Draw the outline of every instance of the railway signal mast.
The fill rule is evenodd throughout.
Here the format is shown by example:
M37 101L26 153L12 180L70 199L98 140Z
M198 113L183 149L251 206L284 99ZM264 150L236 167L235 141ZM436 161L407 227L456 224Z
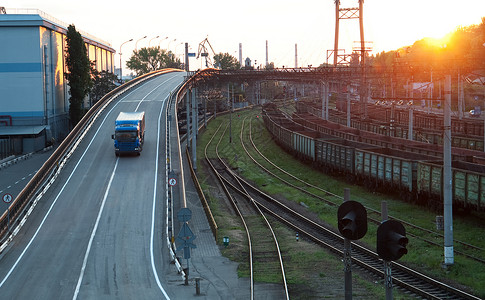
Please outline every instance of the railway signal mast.
M350 188L344 188L344 202L339 206L337 215L339 232L344 236L344 259L345 300L352 300L352 283L351 260L351 240L358 240L365 236L367 232L367 213L365 208L361 203L350 200Z

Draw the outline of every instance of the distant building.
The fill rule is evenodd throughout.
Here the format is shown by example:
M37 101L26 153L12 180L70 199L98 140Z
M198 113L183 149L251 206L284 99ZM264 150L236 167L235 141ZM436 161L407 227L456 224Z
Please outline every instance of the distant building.
M54 140L59 142L69 133L69 99L68 86L64 75L66 71L65 58L67 25L38 10L12 9L4 9L0 15L0 161L6 154L1 152L27 153L41 149ZM82 32L78 29L85 41L89 59L94 62L98 71L106 70L114 73L114 55L115 51L110 44ZM6 142L10 145L3 147Z

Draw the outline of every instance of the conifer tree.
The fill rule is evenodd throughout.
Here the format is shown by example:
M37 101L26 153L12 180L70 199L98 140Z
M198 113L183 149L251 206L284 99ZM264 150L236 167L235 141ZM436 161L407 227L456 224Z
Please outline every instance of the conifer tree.
M74 127L83 116L82 105L82 101L89 92L92 85L91 72L91 67L84 41L80 33L76 30L74 25L69 25L66 37L67 48L66 51L66 64L67 68L66 77L70 88L69 93L71 97L69 98L70 104L69 111L71 126Z

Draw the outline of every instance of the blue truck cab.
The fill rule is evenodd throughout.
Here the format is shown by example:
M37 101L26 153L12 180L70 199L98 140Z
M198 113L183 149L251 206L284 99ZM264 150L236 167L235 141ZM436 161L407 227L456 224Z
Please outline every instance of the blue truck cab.
M124 153L135 153L139 156L143 146L144 141L145 125L145 112L120 112L115 122L115 134L111 135L114 140L115 155L118 156Z

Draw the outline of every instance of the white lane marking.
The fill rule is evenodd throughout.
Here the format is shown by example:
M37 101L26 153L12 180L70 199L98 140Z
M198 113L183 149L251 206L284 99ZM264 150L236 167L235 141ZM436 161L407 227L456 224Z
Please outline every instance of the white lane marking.
M152 270L156 280L157 284L164 295L166 299L170 299L168 295L164 289L159 279L158 273L156 267L154 259L154 242L155 228L154 230L155 224L155 213L157 194L158 169L159 161L160 134L160 124L164 106L168 96L163 102L160 112L158 120L157 133L157 149L156 153L155 174L153 195L152 212L151 237L150 240L150 251Z
M22 252L3 280L0 283L0 289L6 281L19 263L33 242L43 226L45 222L60 196L72 177L93 142L102 126L111 112L121 101L119 101L110 109L101 123L98 129L95 133L92 139L88 145L77 163L63 186L56 197L51 205L48 210L31 239ZM122 99L127 96L137 89L137 87L122 98Z
M60 196L72 177L93 142L102 126L113 109L120 103L128 96L140 87L138 87L133 90L123 97L116 103L113 106L108 112L98 128L89 144L72 171L65 183L51 205L48 210L31 239L27 245L13 265L0 283L0 289L8 279L19 263L35 239L42 228L45 222ZM33 175L31 173L29 176ZM10 185L7 189L11 187Z
M90 252L92 245L99 223L101 216L103 212L106 201L112 182L114 178L117 167L119 160L118 156L107 187L103 198L101 206L98 213L97 218L88 243L80 273L76 287L73 297L73 299L77 299L84 274Z
M158 85L143 97L139 102L135 110L135 111L139 111L138 110L142 102L146 101L150 101L146 99L148 96L162 85L168 82L177 77L178 76L173 76ZM163 103L162 105L162 111L163 109Z
M96 234L97 229L102 213L105 203L107 197L109 192L112 180L114 177L119 158L118 158L109 183L104 196L103 200L95 225L91 234L90 240L88 244L82 266L81 271L75 291L72 299L76 300L78 296L82 282L85 270L94 238ZM172 79L176 77L174 76L169 79L163 82L157 86L146 95L140 102L136 107L135 111L137 111L140 105L144 100L147 96L157 89L163 84ZM161 285L159 281L157 275L156 279L159 287L162 292L166 297L166 299L170 299ZM157 157L156 170L158 166L158 148L157 150ZM152 265L153 263L153 253L152 255ZM163 111L163 104L162 109Z

